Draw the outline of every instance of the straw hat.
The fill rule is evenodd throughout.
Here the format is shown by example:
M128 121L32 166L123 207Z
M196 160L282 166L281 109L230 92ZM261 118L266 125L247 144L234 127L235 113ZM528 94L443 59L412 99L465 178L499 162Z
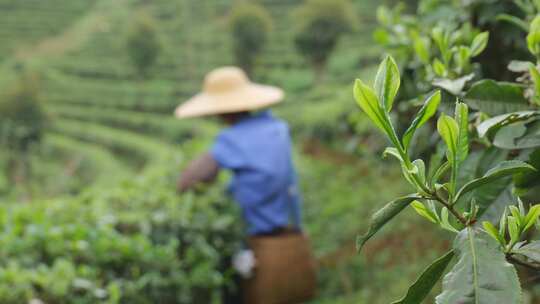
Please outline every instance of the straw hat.
M210 115L230 113L256 110L268 107L279 102L283 99L284 95L282 90L276 87L252 83L241 69L236 67L222 67L214 70L207 74L204 81L203 91L190 99L176 108L175 112L175 116L179 118L197 117Z

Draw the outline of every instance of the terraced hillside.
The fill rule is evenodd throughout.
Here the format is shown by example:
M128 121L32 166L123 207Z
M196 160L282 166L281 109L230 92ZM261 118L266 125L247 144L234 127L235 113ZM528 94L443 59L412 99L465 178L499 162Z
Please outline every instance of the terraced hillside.
M172 155L179 153L176 147L186 139L212 133L213 124L176 121L171 114L175 106L198 90L203 76L208 70L222 65L233 64L227 27L227 17L233 2L229 0L198 1L185 0L149 2L124 0L118 1L69 1L67 7L64 1L51 0L22 2L5 0L0 3L4 9L0 12L11 17L1 20L6 23L3 30L10 35L27 39L26 44L19 44L17 39L5 39L11 43L5 44L2 76L10 80L15 71L22 69L36 70L41 74L43 91L47 110L53 118L51 137L62 141L62 145L54 145L55 149L69 149L80 144L99 146L102 153L110 153L108 159L117 159L120 163L139 168L168 153ZM274 29L256 75L256 79L282 86L288 91L288 102L277 111L284 117L295 117L292 127L309 132L325 124L332 124L352 107L349 97L334 84L346 84L363 69L366 62L371 62L377 55L370 41L373 5L366 1L357 1L361 24L358 32L345 38L329 68L329 83L326 87L312 88L312 72L294 50L291 13L301 1L263 1L274 18ZM146 11L157 20L160 40L165 48L148 80L141 82L128 59L124 38L131 19L140 10ZM16 23L12 16L34 20L29 23Z

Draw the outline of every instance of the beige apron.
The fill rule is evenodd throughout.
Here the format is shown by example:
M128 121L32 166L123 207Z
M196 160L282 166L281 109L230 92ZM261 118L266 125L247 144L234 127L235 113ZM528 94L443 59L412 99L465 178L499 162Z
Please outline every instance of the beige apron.
M316 264L312 254L309 239L303 233L287 231L278 235L266 236L253 236L248 239L249 247L253 250L256 260L256 265L254 275L251 279L244 280L242 287L245 304L292 304L305 302L313 298L316 292Z

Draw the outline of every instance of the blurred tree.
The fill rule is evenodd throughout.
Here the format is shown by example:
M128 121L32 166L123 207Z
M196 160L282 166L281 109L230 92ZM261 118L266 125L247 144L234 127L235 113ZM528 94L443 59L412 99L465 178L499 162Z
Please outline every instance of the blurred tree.
M251 74L258 56L266 43L267 37L272 25L272 21L270 16L263 6L247 3L243 3L235 7L230 18L230 26L232 31L234 52L236 63L245 70L247 74Z
M127 47L128 54L137 72L140 79L146 79L149 75L149 71L156 61L162 48L159 38L154 19L148 14L143 12L139 12L132 24L128 34L126 47Z
M47 120L43 110L39 93L39 77L35 74L27 74L22 76L15 85L0 98L0 112L2 119L0 122L0 136L3 145L16 150L23 151L27 151L32 143L39 142L43 134L43 130Z
M30 171L29 162L27 161L28 153L32 145L39 143L43 135L48 119L42 107L41 98L39 94L39 77L35 74L24 74L15 84L15 85L4 94L0 96L0 115L2 118L0 122L0 142L2 147L7 153L6 177L14 183L23 183Z
M323 77L328 59L337 44L341 35L352 30L354 26L355 20L354 8L348 0L308 0L303 6L299 8L295 15L295 19L299 21L298 29L295 38L295 43L298 50L309 61L313 67L315 72L315 80L317 83L321 81Z

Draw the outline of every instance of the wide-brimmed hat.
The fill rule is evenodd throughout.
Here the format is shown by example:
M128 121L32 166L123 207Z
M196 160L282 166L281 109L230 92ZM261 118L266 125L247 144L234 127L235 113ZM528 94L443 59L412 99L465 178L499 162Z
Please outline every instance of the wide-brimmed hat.
M179 118L197 117L211 115L250 111L266 108L281 101L284 96L283 91L276 87L252 83L240 68L230 66L216 69L207 74L204 81L203 91L190 99L176 108L175 112L175 116Z

